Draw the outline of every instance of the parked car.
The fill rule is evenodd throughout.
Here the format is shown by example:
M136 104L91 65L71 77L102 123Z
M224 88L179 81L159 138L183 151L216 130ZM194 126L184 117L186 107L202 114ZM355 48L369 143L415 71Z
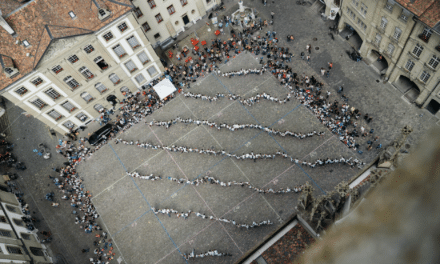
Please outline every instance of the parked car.
M98 144L103 140L104 140L104 136L106 139L114 127L113 126L112 124L106 124L106 125L94 132L89 138L89 143L93 146L97 145Z

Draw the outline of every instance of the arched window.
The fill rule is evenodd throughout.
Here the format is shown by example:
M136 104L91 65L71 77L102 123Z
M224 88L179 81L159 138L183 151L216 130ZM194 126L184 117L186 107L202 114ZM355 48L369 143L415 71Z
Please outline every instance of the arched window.
M99 104L95 104L94 107L95 110L99 112L103 111L104 109L104 107L103 106Z
M108 90L108 88L104 85L101 83L97 83L95 86L96 89L101 93L102 93Z
M125 96L127 96L130 92L131 91L127 88L129 87L124 86L120 88L120 92Z
M79 95L87 102L89 102L93 100L94 99L88 92L84 92Z
M115 85L119 84L121 82L120 78L115 74L113 73L109 75L109 78L113 83Z

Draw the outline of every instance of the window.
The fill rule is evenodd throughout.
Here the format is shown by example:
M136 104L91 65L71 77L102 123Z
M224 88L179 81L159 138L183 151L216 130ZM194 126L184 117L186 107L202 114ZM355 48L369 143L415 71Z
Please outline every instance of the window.
M365 31L366 30L366 26L361 19L358 18L357 21L357 23L362 30Z
M126 62L125 65L126 67L130 73L135 71L136 69L137 71L137 68L135 64L130 60L131 61Z
M380 27L383 29L385 29L388 23L387 19L384 17L382 17Z
M376 34L375 40L375 44L378 45L380 45L381 39L382 38L380 34Z
M43 81L40 77L35 78L37 79L31 80L31 83L35 85L36 86L40 85Z
M148 24L147 22L146 22L142 24L142 27L145 32L149 31L151 29Z
M135 8L134 12L137 18L139 18L143 16L143 14L139 7Z
M128 89L129 88L125 86L120 88L121 93L125 96L127 95L128 92L129 94L130 90Z
M175 9L174 9L173 5L169 5L171 6L167 7L168 13L171 15L175 13Z
M81 98L82 98L87 102L89 102L93 100L94 99L88 92L84 92L80 94Z
M145 81L145 79L143 75L141 74L140 74L136 76L135 79L138 83L139 84L140 84Z
M425 71L424 70L420 76L420 80L424 83L425 83L429 80L430 76L431 75L427 72Z
M393 54L395 48L394 45L390 44L389 43L387 50L388 54L391 55Z
M157 74L157 71L155 67L153 66L147 69L147 70L150 76L152 77Z
M44 256L44 253L42 249L41 248L31 247L30 246L30 250L33 255L38 256Z
M48 105L45 102L38 98L35 99L31 100L30 102L34 105L40 109L44 108L44 107Z
M368 7L363 3L361 3L361 14L365 17L367 13Z
M106 15L106 11L103 9L99 9L98 12L100 16L105 16Z
M402 30L400 28L396 27L394 33L393 37L395 40L399 40L400 37L402 33Z
M24 226L24 224L22 220L14 219L13 218L13 222L18 226Z
M22 42L23 44L26 48L30 46L30 44L27 40L23 40Z
M122 32L126 30L127 28L128 30L128 27L126 23L124 22L118 26L118 29Z
M413 68L415 64L413 61L409 60L408 60L405 66L405 69L409 71L411 71Z
M117 44L119 45L117 45L114 47L113 48L114 51L119 58L120 58L126 55L127 54L126 52L121 45Z
M147 55L143 50L142 52L137 55L142 64L144 65L148 63L150 61L148 56Z
M70 112L74 111L76 108L73 104L68 101L65 102L60 105L62 106L67 110Z
M402 12L399 18L406 22L408 19L411 13L410 12L406 10L402 10Z
M23 239L27 240L31 240L31 236L28 234L22 233L20 234Z
M103 111L104 109L105 108L101 105L99 104L95 104L97 105L94 105L94 109L99 112Z
M72 89L78 88L79 84L73 77L69 76L68 76L62 80Z
M391 12L393 10L394 4L392 1L388 0L386 4L385 3L385 8L389 11Z
M75 124L70 121L65 121L67 122L63 123L63 127L64 126L69 129L70 129L74 128Z
M69 11L71 12L68 12L69 16L73 19L77 18L76 17L75 13L73 11Z
M418 44L416 44L416 46L414 48L412 53L418 58L419 58L424 48L424 47Z
M6 216L0 216L0 222L7 223L7 221L5 217Z
M206 0L206 1L208 5L211 1L212 0Z
M108 64L105 61L101 56L98 56L98 57L94 59L94 61L98 66L101 70L106 70L108 68Z
M84 66L80 68L79 71L86 79L90 79L94 78L94 77L93 73L86 67Z
M5 72L8 74L12 74L13 72L14 71L10 68L4 68Z
M68 61L73 64L79 60L79 58L75 55L70 55L72 56L68 57Z
M130 45L133 50L137 48L138 47L140 47L140 45L136 38L134 36L130 36L132 37L127 38L127 41Z
M159 39L161 37L160 34L161 33L158 33L154 35L155 40L156 39Z
M96 89L101 93L102 93L108 90L108 88L104 85L101 83L97 83L95 86Z
M54 119L57 120L61 119L63 116L56 111L55 110L51 110L52 111L48 112L48 115Z
M46 95L47 95L54 100L55 100L61 96L57 91L52 88L49 88L49 89L45 91Z
M108 32L104 34L103 37L106 41L108 41L112 39L113 38L113 34L110 32Z
M163 20L163 19L160 14L161 13L158 14L155 16L157 23L161 23Z
M435 55L433 55L433 56L428 63L428 67L429 66L434 69L439 65L440 59L440 58Z
M12 237L12 235L10 231L4 230L0 230L0 236L7 237Z
M353 6L354 4L357 8L359 5L359 0L352 0Z
M425 27L423 31L419 36L419 38L426 42L428 42L430 37L431 37L432 33L432 32L429 28Z
M109 78L113 83L114 85L118 85L116 84L120 83L121 80L120 79L117 75L113 73L113 74L110 75Z
M10 254L22 254L21 248L18 247L6 246L7 250Z
M156 5L154 1L155 0L148 0L148 3L151 9L154 9L152 8L156 7Z
M89 54L94 51L94 47L91 45L87 45L84 49L84 51L88 54Z
M88 119L88 116L81 112L79 113L75 116L75 117L81 121L84 122Z
M22 96L29 91L24 87L21 87L16 90L14 91L21 96Z
M52 70L55 74L57 74L62 71L63 71L63 68L59 65L57 65L53 67Z
M184 6L189 3L186 1L188 0L180 0L181 5Z

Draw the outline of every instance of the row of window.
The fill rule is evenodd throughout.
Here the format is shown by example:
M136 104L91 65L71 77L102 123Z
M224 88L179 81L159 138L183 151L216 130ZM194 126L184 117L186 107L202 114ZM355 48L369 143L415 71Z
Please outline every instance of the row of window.
M438 56L434 55L433 55L427 64L427 65L433 69L436 69L439 64L440 60ZM418 58L420 57L424 49L424 47L417 43L414 48L412 52L413 55Z
M156 4L154 0L148 0L148 3L151 9L155 8L156 6ZM172 6L174 5L170 5L167 9L170 15L174 13L175 11L174 7ZM187 0L180 0L181 5L184 6L188 4ZM210 1L211 0L207 1L209 3Z
M402 11L400 15L399 14L399 19L400 19L405 22L407 22L410 16L411 16L411 12L407 11L409 10L402 9ZM385 5L384 8L390 12L394 9L395 2L392 0L388 0Z
M360 3L360 10L359 10L362 16L365 17L367 13L368 9L368 8L364 3ZM357 8L359 8L359 0L352 0L352 4Z
M76 89L81 84L71 76L67 76L62 80L72 89ZM86 79L90 79L94 78L94 74L86 67L84 66L79 69L79 71ZM146 64L151 61L145 51L143 51L136 55L144 66ZM133 72L138 69L135 64L131 60L127 62L126 61L125 66L129 72ZM104 60L103 58L99 56L94 61L101 68L107 68L108 64ZM45 92L53 99L57 99L60 95L54 91L51 87ZM25 87L21 87L14 91L21 96L22 96L29 91ZM115 74L108 76L116 86L120 81L119 77ZM43 81L42 78L38 77L30 81L36 86L37 86L44 82ZM52 72L59 73L64 69L59 65L57 65L52 68ZM69 57L69 62L73 56L77 58L72 61L78 61L76 54ZM120 49L124 50L123 48L118 45Z

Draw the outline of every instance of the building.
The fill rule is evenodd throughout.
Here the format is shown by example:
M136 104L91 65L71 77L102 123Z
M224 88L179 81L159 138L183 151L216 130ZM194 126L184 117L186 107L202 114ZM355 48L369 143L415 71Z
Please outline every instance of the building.
M53 129L63 134L71 128L86 124L95 118L99 117L104 108L111 108L114 103L123 99L127 93L136 91L161 75L164 68L133 14L133 7L129 0L58 0L31 0L0 19L0 64L3 70L0 76L0 94Z
M221 1L219 0L134 0L132 1L136 8L134 12L137 19L143 30L153 46L154 47L162 46L163 48L172 43L174 38L201 19L215 6Z
M440 53L440 40L439 36L440 28L440 1L430 0L376 0L372 1L352 0L347 0L342 2L341 10L342 16L339 22L339 30L346 33L341 36L350 35L355 40L350 40L353 46L358 50L365 61L376 69L383 79L387 80L403 93L407 100L427 109L440 118L439 88L440 75L438 68Z
M29 263L38 264L53 263L51 258L46 251L46 247L40 243L38 236L36 234L37 230L29 231L25 226L25 224L22 219L23 216L22 209L14 194L10 192L7 192L8 187L0 183L0 263Z

